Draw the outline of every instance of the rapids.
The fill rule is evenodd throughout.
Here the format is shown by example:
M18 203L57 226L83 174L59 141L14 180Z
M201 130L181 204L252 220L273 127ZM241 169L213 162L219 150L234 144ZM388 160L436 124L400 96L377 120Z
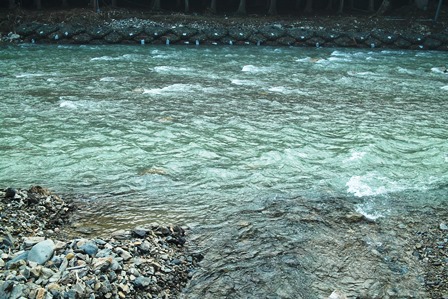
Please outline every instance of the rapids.
M39 184L68 196L81 196L87 205L80 224L100 234L153 222L189 225L194 243L207 254L203 268L189 290L191 298L290 298L317 298L337 287L337 280L315 286L314 280L325 280L314 270L319 268L311 250L299 246L314 246L319 253L334 234L323 226L308 225L320 219L316 211L323 211L333 220L332 208L343 212L338 218L354 210L372 220L386 221L430 205L438 206L446 199L448 182L448 74L443 72L447 62L445 52L432 52L254 47L160 46L58 46L22 45L0 48L0 185L18 187ZM408 271L398 263L392 272ZM299 257L306 253L306 262ZM409 278L409 286L416 282Z

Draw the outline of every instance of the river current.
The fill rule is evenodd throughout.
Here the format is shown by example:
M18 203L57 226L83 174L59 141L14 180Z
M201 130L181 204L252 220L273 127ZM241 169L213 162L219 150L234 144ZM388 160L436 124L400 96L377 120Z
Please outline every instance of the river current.
M0 182L2 186L24 187L39 184L61 194L80 195L93 208L86 212L84 224L101 233L156 222L190 226L200 249L225 245L221 253L212 254L208 262L209 268L222 271L223 275L201 277L202 286L193 286L191 291L204 297L212 281L221 280L211 298L254 298L299 298L311 283L303 281L299 292L294 283L303 275L289 269L298 269L291 251L274 262L266 255L278 247L279 235L286 234L292 243L302 238L287 216L266 219L260 216L270 207L281 205L281 214L299 213L295 200L318 202L335 199L354 203L354 209L372 219L387 218L410 206L440 204L448 193L448 73L443 72L447 62L447 53L365 49L306 49L302 48L177 46L59 46L20 45L0 48ZM256 273L235 268L223 270L231 250L243 255L251 250L258 252L246 259L246 267L262 269ZM244 229L250 225L256 233L265 228L269 231L256 237L263 242L237 243L232 226ZM251 277L248 283L233 285L232 273ZM311 288L303 298L313 298Z

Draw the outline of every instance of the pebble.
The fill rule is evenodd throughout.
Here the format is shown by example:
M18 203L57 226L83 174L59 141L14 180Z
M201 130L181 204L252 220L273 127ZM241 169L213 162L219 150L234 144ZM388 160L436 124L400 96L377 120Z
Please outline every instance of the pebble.
M140 227L130 231L118 231L107 238L77 239L65 239L55 231L60 231L60 226L55 226L54 214L59 212L63 219L55 222L64 224L75 207L64 202L60 197L50 194L47 189L40 187L28 190L14 189L13 201L9 198L0 198L0 209L2 213L1 223L12 237L4 236L10 243L3 243L0 248L0 298L40 298L44 299L81 298L165 298L166 293L174 298L186 286L191 270L197 266L198 260L187 253L180 243L174 243L169 240L185 239L185 231L179 227L152 226L145 228ZM8 223L9 218L28 225L18 226ZM30 196L34 199L32 205L26 204ZM12 191L0 190L5 194L13 195ZM27 226L34 228L28 231Z

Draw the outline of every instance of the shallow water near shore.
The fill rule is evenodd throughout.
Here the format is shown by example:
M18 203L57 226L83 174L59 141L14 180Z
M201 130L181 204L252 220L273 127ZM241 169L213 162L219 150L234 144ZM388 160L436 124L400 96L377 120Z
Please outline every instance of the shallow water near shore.
M153 222L189 225L192 229L192 236L200 250L210 251L204 262L204 269L186 296L217 298L318 298L337 285L337 280L327 279L327 284L315 285L312 280L323 280L315 270L319 268L312 251L304 250L303 245L315 246L316 255L342 227L333 227L333 233L323 223L355 211L393 227L400 215L426 214L430 207L441 206L448 193L448 74L444 73L447 54L439 52L251 47L121 46L54 46L23 45L0 48L0 181L3 186L22 186L40 184L68 196L81 196L86 205L79 223L96 233L103 234L119 228L128 228ZM394 274L407 272L402 264L396 263L388 269ZM368 244L385 243L392 237L385 234ZM415 281L408 278L410 287Z

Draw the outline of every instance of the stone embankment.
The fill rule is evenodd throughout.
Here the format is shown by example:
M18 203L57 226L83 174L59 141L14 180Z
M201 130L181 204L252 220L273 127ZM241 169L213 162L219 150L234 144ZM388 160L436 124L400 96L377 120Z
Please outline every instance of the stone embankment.
M10 188L0 191L0 298L4 299L29 298L34 299L67 298L175 298L188 281L197 262L202 258L200 254L188 254L184 246L186 239L184 229L178 226L169 227L155 226L148 228L136 228L131 231L118 231L106 239L95 238L89 239L84 238L66 239L61 228L70 221L70 217L76 206L72 203L66 202L46 189L35 186L28 190L18 190Z
M380 29L368 31L357 31L343 32L336 29L317 27L271 24L261 26L223 25L214 24L210 26L199 24L176 25L159 23L148 20L133 19L117 20L95 25L86 25L66 23L47 24L39 23L26 23L17 27L15 32L3 37L3 41L26 42L45 44L49 43L58 44L171 44L194 45L260 45L310 47L339 47L362 48L387 48L429 50L448 50L448 31L435 33L427 32L423 33L407 32L398 33Z

